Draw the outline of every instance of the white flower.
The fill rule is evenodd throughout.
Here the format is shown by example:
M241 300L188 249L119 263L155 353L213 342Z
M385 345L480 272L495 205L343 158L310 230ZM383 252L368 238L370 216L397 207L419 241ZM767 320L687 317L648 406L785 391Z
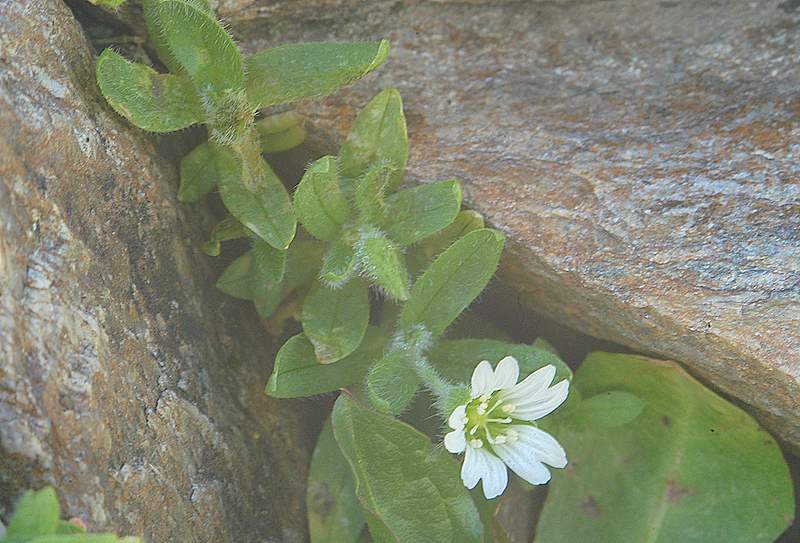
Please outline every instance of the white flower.
M472 490L482 478L484 495L489 499L499 496L506 489L508 476L506 466L531 484L544 484L550 480L550 472L544 464L563 469L567 463L565 452L555 438L530 423L549 414L566 400L569 383L566 379L550 387L557 370L552 364L541 368L518 383L519 367L515 358L508 356L499 361L494 372L489 361L482 361L474 370L471 382L471 400L455 409L447 421L452 431L445 436L444 443L448 451L455 454L466 452L461 474L464 485Z

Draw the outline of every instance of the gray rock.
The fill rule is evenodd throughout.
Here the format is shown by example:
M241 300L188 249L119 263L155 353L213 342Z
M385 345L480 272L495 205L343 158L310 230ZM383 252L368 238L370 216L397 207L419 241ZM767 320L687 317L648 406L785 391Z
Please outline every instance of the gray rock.
M683 363L714 387L746 403L770 429L795 448L800 448L800 127L799 3L795 2L737 0L702 2L656 0L491 2L372 2L307 0L287 2L222 0L219 7L241 41L250 51L289 41L390 38L393 45L388 62L370 79L317 105L304 106L318 125L341 138L359 107L381 87L397 86L405 99L411 141L410 176L422 181L457 177L465 182L466 202L508 235L509 245L500 277L518 289L529 307L589 334Z
M58 0L0 1L0 508L4 515L24 487L55 484L67 515L82 517L92 530L108 529L158 542L288 542L305 540L304 487L312 440L305 432L311 415L295 403L269 400L262 394L274 351L249 304L238 303L213 290L217 271L198 248L212 221L203 206L188 208L177 203L175 159L162 157L158 150L174 136L157 139L133 128L104 104L94 84L94 55L71 12Z

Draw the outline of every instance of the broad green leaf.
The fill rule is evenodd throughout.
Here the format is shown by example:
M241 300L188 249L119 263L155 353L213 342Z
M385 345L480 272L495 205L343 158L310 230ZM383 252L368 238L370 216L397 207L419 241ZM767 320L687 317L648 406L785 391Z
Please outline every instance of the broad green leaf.
M318 284L307 296L304 302L302 314L302 322L304 333L314 346L317 360L324 364L335 362L347 356L357 349L363 339L369 320L369 304L368 287L363 280L354 279L336 290Z
M18 504L8 524L6 535L9 539L15 539L21 541L43 535L54 534L57 528L59 520L60 508L56 493L52 487L46 487L38 491L27 491Z
M312 240L295 240L290 246L287 253L287 271L284 278L284 287L286 293L310 282L314 280L318 272L323 253L323 244Z
M385 198L390 181L397 169L390 165L379 164L370 166L365 173L355 180L353 200L358 211L360 223L379 224L383 222L386 210Z
M452 180L423 185L403 190L388 197L386 204L386 222L384 228L388 237L403 245L409 245L421 240L441 230L454 221L460 209L462 194L458 181Z
M244 157L228 146L214 145L215 162L220 195L229 212L262 239L277 249L286 249L295 235L296 221L287 190L263 158L257 157L254 167L248 168Z
M363 379L370 365L382 356L384 346L387 338L374 327L369 327L361 346L355 352L333 364L321 364L317 361L313 346L304 335L293 336L281 348L276 357L274 368L266 387L267 395L279 398L287 398L311 396L328 392L352 385Z
M298 146L304 142L307 135L303 125L298 125L289 128L281 132L269 134L265 134L261 133L260 137L261 149L263 153L276 153L288 150Z
M219 95L226 89L241 89L244 85L244 75L240 54L235 44L225 29L209 14L189 3L178 0L160 0L154 7L154 14L164 42L172 57L192 79L199 93L206 96Z
M298 219L308 232L317 238L326 241L335 241L338 237L342 226L349 218L350 208L346 198L340 188L335 157L326 156L319 159L310 165L304 174L294 193L294 204Z
M454 339L450 340L441 340L428 355L430 362L446 377L455 381L468 383L476 366L483 360L488 360L494 367L503 357L512 356L518 361L520 370L520 380L539 368L549 365L556 366L556 373L555 382L565 379L572 379L572 372L566 364L557 355L537 344L530 345L487 339Z
M391 298L395 300L407 300L409 295L409 279L402 252L393 242L374 229L360 233L356 246L356 251L359 261L359 270L361 274L368 278L379 287Z
M567 452L571 464L564 470L556 470L537 529L536 543L572 541L592 542L643 541L651 543L754 543L774 541L792 522L794 511L793 485L783 455L774 440L748 414L701 385L675 363L622 354L592 353L575 374L574 384L584 397L593 397L611 391L625 391L645 401L642 413L627 425L615 427L575 427L567 419L553 431Z
M341 395L336 402L332 415L335 438L350 467L356 482L356 494L369 526L373 539L378 542L413 543L426 542L479 543L482 539L482 525L475 505L460 480L458 464L454 456L433 445L424 434L390 416L367 410L346 395Z
M103 95L114 110L139 128L153 132L170 132L182 129L202 121L205 115L190 80L181 76L168 74L160 74L147 66L129 61L111 49L105 49L97 60L96 73L98 85Z
M260 107L264 107L324 96L362 77L380 65L386 58L389 45L387 40L379 42L347 43L336 43L328 42L288 44L262 51L247 58L247 91L250 101Z
M306 139L306 133L303 126L304 120L303 116L293 111L287 111L281 113L270 115L256 122L255 126L260 138L262 152L267 153L272 153L284 151L300 145Z
M178 200L184 203L190 203L198 201L214 189L217 184L217 175L215 165L215 156L212 147L207 141L196 147L181 159L180 170L180 186L178 192Z
M408 154L408 141L405 118L403 112L402 101L396 89L386 89L373 98L359 114L341 150L339 157L340 172L344 177L353 178L360 176L372 165L389 165L395 170L388 188L393 189L402 181Z
M355 494L355 483L346 460L340 451L334 437L330 417L326 422L318 439L311 461L306 498L311 543L357 543L365 524Z
M469 233L454 243L440 255L414 284L410 296L399 317L398 324L401 329L422 323L434 336L439 336L478 295L486 285L496 270L504 243L504 238L499 232L489 229L481 229Z
M643 410L645 403L641 398L629 392L617 390L610 390L582 400L570 416L569 424L577 427L594 428L613 427L625 425L634 420Z
M252 232L230 215L218 223L213 230L209 240L203 245L203 249L206 254L210 256L219 256L221 248L220 245L221 242L251 236Z
M161 0L143 0L142 3L144 19L150 36L160 60L172 73L176 74L185 73L180 63L176 61L170 52L160 26L159 26L155 7ZM181 0L186 3L207 14L213 17L213 13L206 0Z
M325 255L320 272L319 278L322 283L331 288L338 288L345 284L354 274L356 270L357 259L354 250L350 244L341 240L333 243Z
M432 260L456 241L468 233L480 229L484 228L484 221L482 216L476 212L470 210L466 210L458 213L454 221L442 230L416 244L408 253L407 260L409 268L414 275L425 268Z
M416 394L419 384L419 380L413 366L414 362L408 352L402 351L394 351L388 353L373 365L367 374L366 389L368 397L373 406L381 412L391 414L396 416L403 412L413 399Z
M252 251L249 251L239 257L231 263L217 280L216 287L224 293L236 298L250 300L253 296L252 265L253 267Z
M253 301L260 316L269 317L275 310L283 299L284 289L283 281L286 269L287 250L279 250L260 240L254 240L253 245L251 288Z

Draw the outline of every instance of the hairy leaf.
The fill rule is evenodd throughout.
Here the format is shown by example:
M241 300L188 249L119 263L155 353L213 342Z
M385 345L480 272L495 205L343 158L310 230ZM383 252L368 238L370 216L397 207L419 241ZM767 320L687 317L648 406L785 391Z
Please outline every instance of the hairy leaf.
M139 128L153 132L170 132L182 129L204 120L204 113L190 80L181 76L169 74L160 74L147 66L129 61L111 49L104 49L97 62L96 73L98 85L103 95L114 110Z
M472 231L484 228L484 221L482 216L476 212L470 210L466 210L458 213L453 222L440 231L416 244L408 253L407 260L409 268L414 275L425 268L434 258L460 238Z
M452 180L423 185L403 190L392 195L387 200L385 231L389 237L402 245L410 245L439 231L454 221L460 209L462 194L458 181Z
M213 149L207 141L196 147L189 153L182 158L180 166L180 185L178 193L178 200L185 203L196 202L213 190L217 184L217 174Z
M333 364L321 364L317 361L313 345L304 335L297 335L289 339L281 348L277 354L273 371L266 388L267 395L279 398L286 398L311 396L328 392L352 385L363 379L370 365L380 358L387 338L376 327L369 327L361 345L355 352Z
M217 95L228 89L241 89L244 85L244 75L241 58L238 49L227 32L210 14L190 3L179 0L159 0L153 9L156 20L165 44L171 56L192 80L201 96Z
M286 249L295 235L296 223L289 196L284 186L266 162L258 156L253 166L247 167L246 158L226 146L214 145L215 162L220 195L230 213L262 239L277 249Z
M674 363L621 354L592 353L576 373L574 383L583 396L591 398L612 391L625 391L645 401L643 411L630 423L617 427L572 425L568 416L554 431L569 456L570 467L556 472L537 528L536 543L562 542L566 540L586 542L629 541L700 543L753 543L774 541L792 521L794 504L790 475L779 446L748 414L704 387Z
M398 319L398 327L405 328L421 323L435 336L439 336L480 293L496 270L504 243L503 237L499 232L489 229L481 229L469 233L457 241L440 255L414 284L409 298Z
M474 504L459 478L459 467L454 457L431 443L427 437L408 425L389 416L367 410L346 395L341 395L335 404L332 416L335 438L353 473L356 483L356 494L374 540L383 542L410 543L426 542L479 543L482 538L482 525Z
M384 61L388 52L388 41L384 40L380 42L346 43L336 43L328 42L288 44L262 51L247 58L247 91L250 101L261 108L311 98L316 98L326 95L372 71Z
M294 204L299 221L313 236L325 241L332 241L338 238L342 226L349 218L350 209L346 198L340 189L335 157L325 156L312 163L305 172L295 191L294 198Z
M407 300L409 295L409 280L402 253L396 245L377 230L371 230L361 233L356 245L356 251L359 261L359 271L377 285L391 298L397 300Z
M408 154L408 141L405 118L399 93L394 89L386 89L373 98L359 114L348 136L341 149L339 160L342 175L349 178L354 178L363 174L371 166L389 166L393 171L388 189L394 189L402 180Z
M360 511L355 494L355 483L346 460L340 451L334 437L330 417L323 427L312 456L308 479L306 502L308 512L310 539L312 543L357 543L366 521Z
M338 289L332 289L319 284L308 294L303 305L302 322L304 333L314 346L317 360L324 364L335 362L347 356L357 349L363 339L369 320L369 306L368 287L363 280L355 279Z
M372 366L367 374L366 385L366 390L370 401L375 408L382 412L397 416L405 410L416 394L419 384L419 380L413 366L414 362L408 352L402 351L394 351L388 353Z
M345 284L354 274L357 268L357 259L353 248L349 243L340 240L332 244L325 255L320 272L319 278L322 283L331 288L338 288Z
M162 62L172 73L177 74L185 73L180 63L176 61L170 52L165 38L159 24L156 9L157 4L163 0L143 0L142 3L144 19L150 36L159 58ZM181 0L193 7L213 17L214 15L208 4L207 0Z

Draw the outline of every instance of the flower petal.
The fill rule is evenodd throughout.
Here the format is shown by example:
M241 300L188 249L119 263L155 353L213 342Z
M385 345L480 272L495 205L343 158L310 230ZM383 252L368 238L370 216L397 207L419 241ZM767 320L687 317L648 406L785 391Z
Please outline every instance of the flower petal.
M463 484L469 489L474 488L486 472L486 464L484 456L485 451L469 446L466 447L465 456L461 471L461 476Z
M556 368L552 365L547 365L535 371L526 377L524 380L517 384L509 391L503 395L504 401L508 401L516 404L522 401L535 397L549 386L556 374Z
M494 374L491 365L488 361L484 360L477 365L472 375L471 382L471 397L475 398L487 393L491 392L494 384Z
M518 440L514 442L502 444L495 444L494 449L505 464L520 477L530 483L535 485L544 484L549 481L551 476L549 471L537 458L534 452L528 448L524 442Z
M463 429L458 430L454 430L446 434L444 438L444 444L446 449L450 452L456 454L464 452L466 445L466 438Z
M455 408L448 419L448 424L452 430L463 430L464 427L467 421L466 412L466 405L460 405Z
M565 379L555 385L540 392L534 396L520 401L513 401L515 408L513 414L514 418L530 421L539 419L549 414L562 404L566 400L568 393L569 381ZM504 401L510 401L505 398Z
M506 466L501 459L484 449L477 449L484 452L487 464L487 469L483 479L482 487L484 495L487 499L492 499L502 494L507 486L508 480L508 475Z
M519 443L523 446L540 461L557 468L564 468L567 464L567 458L564 450L555 438L548 433L536 427L524 425L513 425L510 427L518 433L518 441L514 443Z
M503 389L510 389L516 384L519 376L519 366L517 360L511 356L506 356L498 363L494 371L494 390Z

